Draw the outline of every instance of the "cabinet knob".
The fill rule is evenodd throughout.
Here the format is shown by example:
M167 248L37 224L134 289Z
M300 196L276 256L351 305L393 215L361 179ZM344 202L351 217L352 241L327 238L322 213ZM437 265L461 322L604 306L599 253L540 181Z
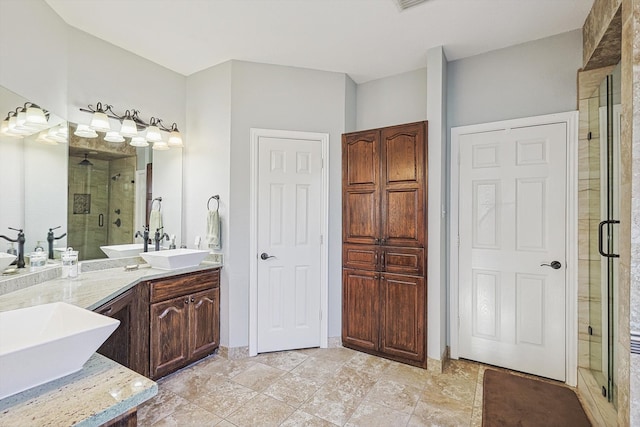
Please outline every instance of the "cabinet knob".
M380 277L381 280L385 280L385 277L383 276Z
M379 276L378 278L378 275L374 275L373 278L374 276L374 280L378 280Z
M193 303L194 301L195 303L195 301L194 297L191 297L190 301Z
M188 298L184 300L186 301L183 303L188 304L189 303L189 299Z
M380 239L379 238L375 238L374 240L374 244L376 244L376 245L380 243Z
M382 238L381 240L381 244L384 244L382 245L386 244L386 240L387 240L386 238Z

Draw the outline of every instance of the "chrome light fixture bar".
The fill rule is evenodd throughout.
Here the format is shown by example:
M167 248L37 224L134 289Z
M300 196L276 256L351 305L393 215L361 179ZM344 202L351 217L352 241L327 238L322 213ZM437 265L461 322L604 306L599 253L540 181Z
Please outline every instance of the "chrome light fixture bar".
M82 130L74 132L76 135L87 138L97 137L96 131L107 133L106 142L123 142L125 137L130 138L129 144L133 146L148 146L151 142L153 150L167 150L171 147L183 147L182 137L175 122L169 127L165 126L161 118L151 117L147 123L139 117L139 111L135 109L127 110L122 114L118 114L113 110L113 106L109 104L98 102L95 107L89 104L87 108L80 108L80 111L91 113L92 117L89 125L79 125L78 129L83 126ZM119 131L111 129L109 118L121 122ZM166 141L162 139L161 131L168 132L169 136ZM139 134L146 130L144 136Z
M16 107L15 110L9 111L0 126L0 134L19 138L40 132L49 127L48 120L50 116L48 111L35 104L27 101L23 106Z

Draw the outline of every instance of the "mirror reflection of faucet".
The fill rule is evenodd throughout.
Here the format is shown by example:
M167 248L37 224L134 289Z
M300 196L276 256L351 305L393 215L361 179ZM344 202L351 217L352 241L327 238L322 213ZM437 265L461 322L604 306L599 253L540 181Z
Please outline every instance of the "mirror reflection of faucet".
M49 228L49 231L47 235L48 249L48 259L54 259L53 245L54 241L54 240L58 240L61 239L66 236L66 232L57 237L54 237L53 229L54 230L61 228L61 226L56 226L58 227Z
M10 242L18 242L18 249L17 268L25 268L24 253L24 244L26 240L24 234L23 229L16 229L8 226L8 229L19 232L16 239L12 239L4 235L0 235L0 237Z

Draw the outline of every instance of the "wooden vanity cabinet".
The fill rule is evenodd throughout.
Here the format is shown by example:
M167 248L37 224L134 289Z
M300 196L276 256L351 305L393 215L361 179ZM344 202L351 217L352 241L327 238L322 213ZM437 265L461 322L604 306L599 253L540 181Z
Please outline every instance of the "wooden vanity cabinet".
M150 378L156 379L168 374L211 353L219 347L219 312L220 306L219 269L189 274L149 282L150 300Z
M343 279L342 339L344 346L426 368L426 247L426 182L427 122L417 122L408 124L345 134L342 139L343 179Z
M94 311L98 313L119 320L120 324L118 327L102 345L97 352L142 375L149 377L149 301L148 290L143 282L125 292Z

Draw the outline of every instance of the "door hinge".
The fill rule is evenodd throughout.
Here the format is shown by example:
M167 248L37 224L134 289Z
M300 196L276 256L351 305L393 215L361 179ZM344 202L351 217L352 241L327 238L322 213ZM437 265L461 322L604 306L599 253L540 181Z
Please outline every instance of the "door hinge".
M460 247L460 237L458 234L457 239L457 246Z
M588 326L588 335L593 335L593 330L591 326Z
M320 243L322 246L323 242L323 236L321 233L320 238Z
M587 138L589 141L592 140L592 132L590 132L592 131L588 132Z
M324 158L321 158L321 169L324 169Z

